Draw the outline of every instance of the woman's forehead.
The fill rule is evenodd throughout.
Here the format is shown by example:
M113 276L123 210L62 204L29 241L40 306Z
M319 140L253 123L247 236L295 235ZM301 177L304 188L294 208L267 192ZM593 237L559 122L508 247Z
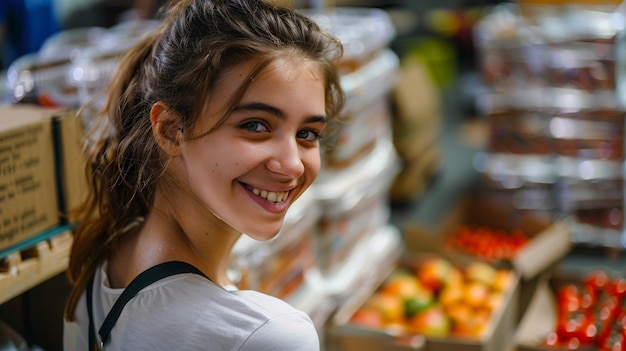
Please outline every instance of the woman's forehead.
M280 55L269 60L253 59L235 64L225 68L206 98L205 103L199 116L202 120L203 129L211 128L228 116L228 111L243 99L250 95L259 86L270 80L280 77L279 81L289 82L303 78L321 82L323 78L321 69L312 61L299 59L291 55Z
M224 69L221 75L217 78L217 87L223 82L234 78L243 80L248 79L253 81L257 81L277 71L294 76L309 75L311 79L318 79L321 72L318 66L311 60L299 55L284 53L273 57L262 59L252 59L235 64Z

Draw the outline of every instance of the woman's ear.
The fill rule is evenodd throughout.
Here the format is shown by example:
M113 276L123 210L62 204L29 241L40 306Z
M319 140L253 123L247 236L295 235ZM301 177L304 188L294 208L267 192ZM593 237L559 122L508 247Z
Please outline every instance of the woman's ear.
M183 139L182 122L177 113L173 112L164 102L158 101L152 107L150 113L150 120L151 122L153 135L158 144L165 152L171 156L176 156L180 154L180 143Z

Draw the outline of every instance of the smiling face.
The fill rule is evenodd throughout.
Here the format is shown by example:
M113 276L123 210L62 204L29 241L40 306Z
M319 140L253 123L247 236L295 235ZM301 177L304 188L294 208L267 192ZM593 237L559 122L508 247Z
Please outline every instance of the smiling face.
M252 67L250 63L236 65L222 75L206 108L187 140L182 143L180 166L176 168L177 175L204 205L219 218L234 228L258 240L269 240L280 230L287 209L313 182L320 169L319 136L326 126L324 81L320 70L313 65L284 56L273 61L254 79L241 99L230 112L224 124L208 134L221 114L232 95L248 77Z

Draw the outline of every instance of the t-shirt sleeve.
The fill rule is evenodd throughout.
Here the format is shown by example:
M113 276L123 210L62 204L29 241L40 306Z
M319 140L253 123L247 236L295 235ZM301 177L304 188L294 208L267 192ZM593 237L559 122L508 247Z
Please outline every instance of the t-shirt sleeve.
M252 333L251 335L242 346L240 351L320 351L319 337L314 325L309 317L305 314L301 312L294 312L280 315L269 320Z

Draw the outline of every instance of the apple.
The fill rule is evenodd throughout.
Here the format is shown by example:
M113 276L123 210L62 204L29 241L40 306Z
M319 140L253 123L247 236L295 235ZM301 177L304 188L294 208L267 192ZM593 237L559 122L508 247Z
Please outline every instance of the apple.
M463 286L463 301L469 305L475 307L480 307L485 305L490 294L490 290L487 285L479 281L471 281Z
M454 284L449 284L443 287L440 292L438 298L439 302L445 307L450 306L455 304L463 299L463 283L452 283Z
M375 293L367 301L364 307L368 308L372 308L380 312L384 323L390 323L399 321L404 318L404 301L403 297L394 295L387 294Z
M504 296L502 292L500 291L495 291L495 290L490 292L484 304L485 308L488 310L492 313L497 310L503 305L504 301Z
M514 277L512 272L506 269L499 269L496 274L495 280L492 285L495 290L502 291L507 291L511 286L513 282Z
M470 306L460 301L456 301L458 302L451 304L444 307L446 313L450 319L452 323L453 327L459 324L461 324L473 317L474 309Z
M455 275L455 267L450 262L443 258L435 256L425 258L416 268L416 275L421 284L435 292L437 292L453 279Z
M451 328L451 321L440 305L432 305L409 319L407 323L407 329L412 332L430 336L441 336L441 337L449 335Z
M478 261L474 261L469 264L465 269L465 276L467 280L473 280L481 282L488 286L492 286L496 280L497 274L497 270L492 266L484 262Z
M403 274L395 274L389 277L385 283L379 288L380 293L394 295L402 297L407 297L415 295L420 293L420 291L424 289L421 285L418 280L414 275L406 273L407 274L401 273Z
M349 323L364 327L377 329L382 327L384 325L381 313L375 309L371 308L360 308L353 314Z
M445 280L445 286L452 286L457 287L461 285L465 282L465 278L462 271L460 269L453 265L451 265L451 268L448 275Z
M417 290L414 294L410 296L406 296L404 299L404 309L406 318L411 318L417 314L421 312L432 305L435 301L433 293L429 290L423 288Z

